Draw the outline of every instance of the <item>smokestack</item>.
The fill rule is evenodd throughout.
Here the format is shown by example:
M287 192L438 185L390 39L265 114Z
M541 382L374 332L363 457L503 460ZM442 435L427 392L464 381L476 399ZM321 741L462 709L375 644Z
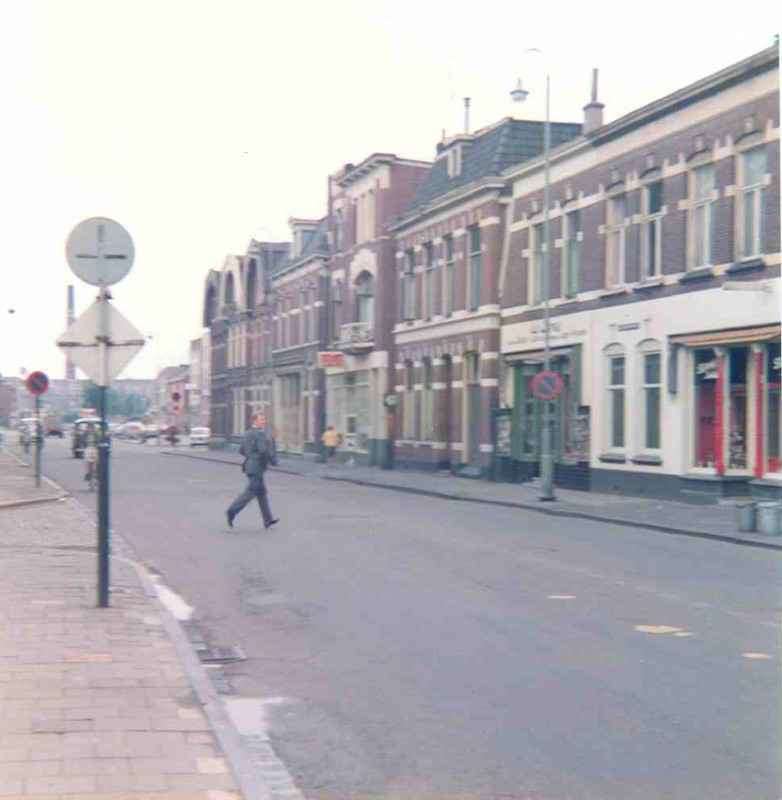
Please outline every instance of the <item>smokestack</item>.
M67 290L67 328L70 328L74 321L74 289L73 285L68 285ZM66 365L65 378L68 380L75 380L75 367L71 360L66 355Z
M470 110L470 98L465 96L464 101L464 134L470 134L470 122L469 118Z
M586 134L590 133L603 125L603 113L604 105L598 101L598 69L594 67L592 78L591 100L584 108L584 114L583 133Z

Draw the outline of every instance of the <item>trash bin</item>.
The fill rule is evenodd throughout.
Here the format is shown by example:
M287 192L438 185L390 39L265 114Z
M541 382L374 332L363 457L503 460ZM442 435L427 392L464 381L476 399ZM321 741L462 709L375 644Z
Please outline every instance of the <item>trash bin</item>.
M751 533L756 531L756 503L751 501L736 504L737 516L737 526L739 532Z
M764 502L757 504L758 511L757 526L758 533L771 536L779 536L782 532L782 505L777 502Z

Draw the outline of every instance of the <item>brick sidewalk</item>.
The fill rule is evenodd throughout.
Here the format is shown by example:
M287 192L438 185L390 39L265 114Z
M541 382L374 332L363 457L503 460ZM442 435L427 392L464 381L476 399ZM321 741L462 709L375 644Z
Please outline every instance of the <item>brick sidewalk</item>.
M97 609L95 533L93 518L70 498L33 505L0 508L0 614L4 622L0 634L0 797L114 800L137 798L164 800L236 800L244 797L218 736L204 711L203 692L194 691L192 664L188 670L171 635L171 617L158 601L142 569L128 558L112 557L111 608ZM27 476L24 467L0 450L0 496L8 498ZM124 554L121 542L115 542L115 551Z

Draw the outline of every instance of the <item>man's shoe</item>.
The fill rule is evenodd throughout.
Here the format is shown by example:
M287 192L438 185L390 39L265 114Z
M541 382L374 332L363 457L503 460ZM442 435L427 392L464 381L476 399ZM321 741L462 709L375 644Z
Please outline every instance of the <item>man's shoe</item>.
M228 527L232 529L233 527L233 520L234 518L230 511L226 511L226 516Z
M270 520L265 522L264 523L264 528L266 529L270 528L273 525L279 522L279 518L274 518Z

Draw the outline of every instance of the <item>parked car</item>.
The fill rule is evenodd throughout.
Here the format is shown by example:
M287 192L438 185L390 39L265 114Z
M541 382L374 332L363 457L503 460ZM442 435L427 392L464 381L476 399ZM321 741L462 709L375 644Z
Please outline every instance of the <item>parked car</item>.
M190 446L207 445L211 434L210 427L193 427L190 432Z
M64 438L64 433L63 429L60 425L54 424L56 425L47 425L46 430L46 436L51 436L60 438Z

